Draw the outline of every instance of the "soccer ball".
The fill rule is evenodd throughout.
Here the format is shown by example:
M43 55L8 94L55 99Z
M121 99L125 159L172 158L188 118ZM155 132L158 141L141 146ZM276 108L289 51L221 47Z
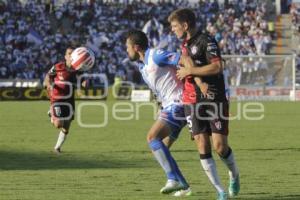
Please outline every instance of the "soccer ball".
M92 50L89 49L85 47L78 47L80 48L76 48L71 54L71 65L73 69L81 71L85 71L90 70L93 66L95 62L95 56Z

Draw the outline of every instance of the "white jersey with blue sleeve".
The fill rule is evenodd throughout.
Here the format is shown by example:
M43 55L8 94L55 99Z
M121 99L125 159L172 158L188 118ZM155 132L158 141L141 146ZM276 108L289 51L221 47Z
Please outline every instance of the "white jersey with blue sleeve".
M139 68L140 71L144 80L147 84L150 89L157 95L158 100L162 102L162 106L165 107L173 103L181 103L181 98L183 89L183 85L181 81L177 79L176 75L177 65L180 58L180 54L159 49L149 49L145 52L144 65Z

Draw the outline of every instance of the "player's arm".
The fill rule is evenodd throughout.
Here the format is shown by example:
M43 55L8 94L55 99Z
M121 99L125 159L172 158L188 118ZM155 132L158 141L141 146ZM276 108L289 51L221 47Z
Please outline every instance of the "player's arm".
M158 49L154 51L153 56L153 61L160 67L173 67L177 68L180 60L180 53L174 52L170 52L165 50L159 49Z
M53 79L56 74L55 66L52 66L51 68L46 75L44 80L43 85L47 90L48 88L48 90L52 88L52 85Z
M76 87L87 88L88 86L88 78L84 76L85 77L81 77L85 74L82 72L78 71L75 77L74 78L76 79L72 80L72 82L74 87ZM80 81L79 85L76 84L78 84L77 82L79 79Z
M221 58L220 51L217 44L215 40L212 40L208 38L205 42L202 42L198 44L198 48L204 50L204 55L206 56L206 60L209 61L210 64L202 66L197 66L191 58L192 57L186 56L182 56L180 60L180 64L184 66L179 69L177 73L177 78L182 79L186 76L190 75L197 76L209 76L217 74L222 72L223 70L222 60Z
M44 79L43 84L44 88L48 89L50 86L51 85L50 82L49 74L47 73Z
M185 79L183 78L190 75L197 76L208 76L217 74L223 71L223 66L221 60L218 60L211 63L207 65L201 67L196 65L192 59L188 56L182 56L179 63L185 67L180 67L178 71L177 72L177 76L180 80Z
M83 82L82 80L81 87L85 88L89 87L88 86L87 80L84 80Z

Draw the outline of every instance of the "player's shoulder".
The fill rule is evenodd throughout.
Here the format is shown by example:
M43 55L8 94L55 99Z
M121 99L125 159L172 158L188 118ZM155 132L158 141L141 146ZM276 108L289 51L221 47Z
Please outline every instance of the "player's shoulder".
M209 34L206 32L202 33L199 33L197 36L196 43L200 43L201 44L206 45L210 43L216 43L215 39Z
M152 49L152 58L155 63L159 64L166 56L166 51L162 49Z
M59 72L61 68L61 64L59 63L55 63L57 64L52 65L49 71L48 72L49 75L51 76L55 76L58 70Z
M162 58L162 60L170 58L170 56L173 56L178 54L178 52L173 52L163 49L155 49L154 48L153 53L152 55L153 59L157 59L161 60Z
M54 65L56 68L61 69L59 68L64 68L65 66L65 62L61 61L63 62L59 62Z
M210 34L206 33L202 33L200 37L199 35L198 41L198 45L196 46L200 46L200 49L204 50L202 51L210 52L215 51L219 51L218 43L217 42L214 37L213 38Z
M158 48L159 49L152 49L153 52L152 57L162 57L168 52L166 50Z
M179 60L180 56L180 54L176 52L172 52L167 50L161 49L155 49L152 55L153 60L156 64L164 66L165 65L173 65Z

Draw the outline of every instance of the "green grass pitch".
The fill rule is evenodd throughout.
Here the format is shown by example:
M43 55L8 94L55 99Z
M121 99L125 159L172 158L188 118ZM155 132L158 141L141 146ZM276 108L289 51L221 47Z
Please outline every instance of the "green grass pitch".
M104 118L102 107L91 106L83 108L81 121L86 124L97 123L102 123L104 119L108 119L108 126L101 128L83 128L79 126L76 119L72 125L69 136L63 148L64 154L56 156L51 151L56 141L58 131L52 126L46 113L49 105L47 101L25 102L15 102L0 102L0 200L99 200L116 199L141 200L174 199L174 197L159 194L160 188L164 185L166 180L162 170L155 161L150 152L146 142L146 134L153 121L151 108L146 106L140 109L140 119L122 121L114 120L111 112L115 102L103 101L99 103L107 104L108 118ZM265 102L264 119L259 121L235 120L230 123L230 144L234 151L241 172L241 193L237 199L244 200L277 200L281 199L300 200L300 103L284 102ZM208 200L215 199L215 193L200 165L199 157L194 144L190 138L186 128L172 148L172 152L193 190L193 196L186 199ZM228 186L228 177L225 167L218 157L214 154L223 185ZM231 115L237 114L237 103L231 103ZM119 115L131 117L129 114L124 113Z

